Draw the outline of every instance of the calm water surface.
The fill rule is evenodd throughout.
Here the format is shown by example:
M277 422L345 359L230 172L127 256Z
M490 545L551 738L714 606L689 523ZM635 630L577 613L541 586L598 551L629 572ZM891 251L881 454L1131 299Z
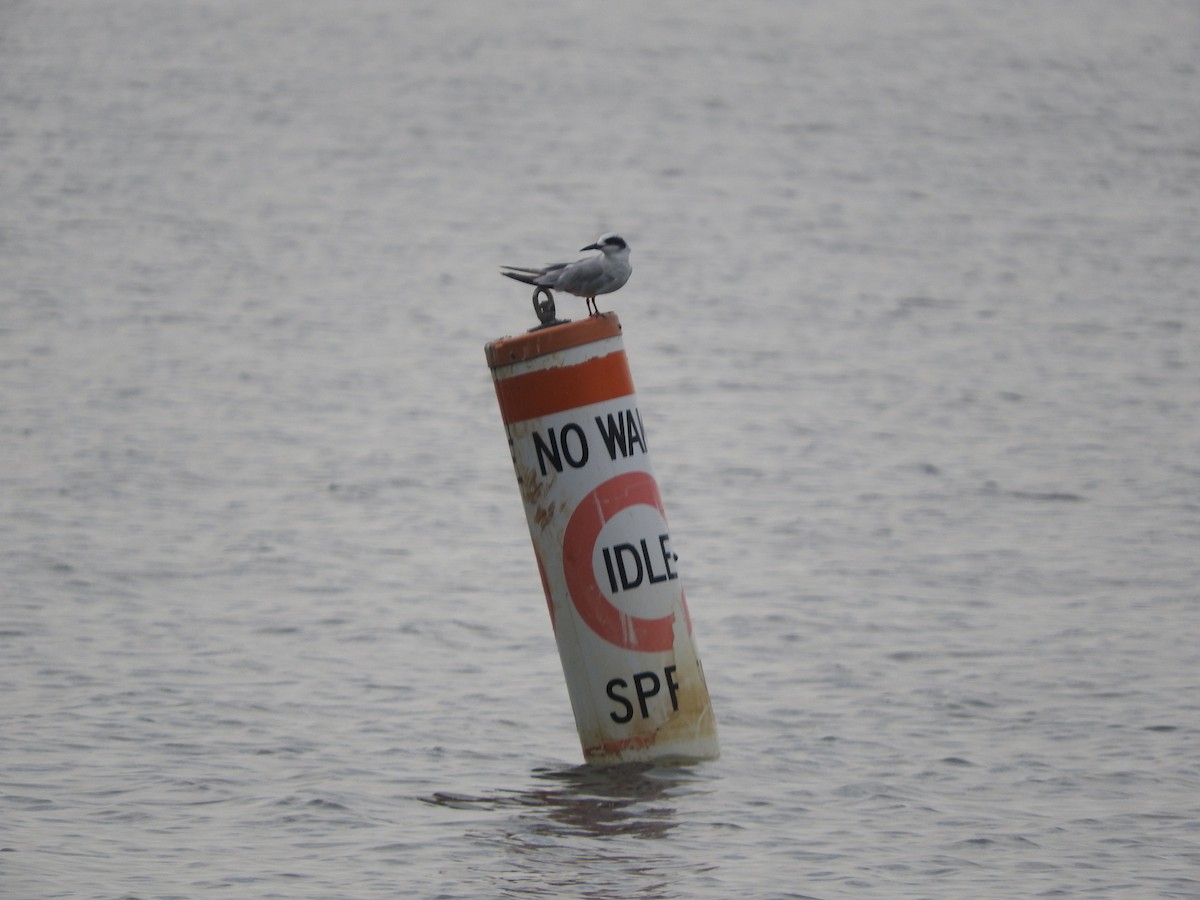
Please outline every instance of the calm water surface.
M384 3L9 0L0 10L0 891L12 898L392 897L785 898L1200 897L1200 7L1189 0L939 3ZM584 769L483 353L484 342L534 324L525 289L497 277L497 265L555 260L612 229L631 241L635 276L615 297L722 735L723 759L689 769Z

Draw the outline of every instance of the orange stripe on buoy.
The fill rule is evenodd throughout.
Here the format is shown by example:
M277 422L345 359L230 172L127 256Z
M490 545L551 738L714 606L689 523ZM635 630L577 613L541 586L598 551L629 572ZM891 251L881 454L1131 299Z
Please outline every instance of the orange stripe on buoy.
M576 365L544 369L496 381L495 386L504 423L508 424L549 415L589 404L602 402L633 394L634 386L624 351L618 351L602 357L593 358Z
M611 311L582 320L537 330L520 335L501 338L486 344L485 351L488 363L492 369L620 335L623 331L619 319L615 313Z

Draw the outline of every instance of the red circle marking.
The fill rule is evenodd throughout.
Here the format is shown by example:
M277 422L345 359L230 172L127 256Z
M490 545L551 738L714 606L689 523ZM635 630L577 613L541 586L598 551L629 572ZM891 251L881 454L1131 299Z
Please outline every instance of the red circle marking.
M563 561L566 584L573 603L580 616L597 635L614 645L641 652L670 651L674 645L674 612L660 618L642 618L623 612L608 599L595 577L593 555L596 542L605 524L621 511L634 505L648 505L658 510L665 520L665 510L654 478L648 472L636 471L616 476L602 483L581 500L566 526L563 542ZM682 591L679 600L690 633L690 623Z

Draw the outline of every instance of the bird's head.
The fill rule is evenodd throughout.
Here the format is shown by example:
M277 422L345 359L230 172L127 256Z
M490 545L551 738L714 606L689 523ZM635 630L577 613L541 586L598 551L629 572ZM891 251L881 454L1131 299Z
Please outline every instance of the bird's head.
M627 243L620 235L613 233L607 233L598 238L596 242L582 248L580 252L590 250L600 250L607 255L611 255L618 252L629 249Z

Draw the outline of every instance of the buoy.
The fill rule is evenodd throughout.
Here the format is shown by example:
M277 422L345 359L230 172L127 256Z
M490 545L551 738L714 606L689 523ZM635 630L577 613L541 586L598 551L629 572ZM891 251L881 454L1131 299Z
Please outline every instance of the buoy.
M555 324L487 343L486 350L585 761L600 765L628 762L683 763L717 758L719 752L715 720L686 605L677 551L671 540L663 502L651 468L648 444L616 313L609 312L578 321Z

